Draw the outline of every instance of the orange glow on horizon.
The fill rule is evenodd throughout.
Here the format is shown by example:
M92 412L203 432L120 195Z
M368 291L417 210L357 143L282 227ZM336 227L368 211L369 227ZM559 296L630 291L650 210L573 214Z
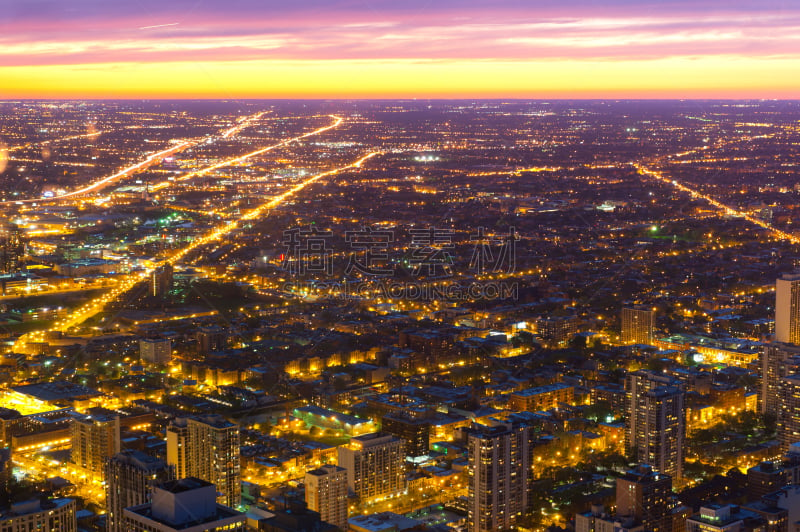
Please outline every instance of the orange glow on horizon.
M448 60L269 60L190 62L112 63L0 67L3 83L0 89L1 98L460 98L796 98L800 87L800 71L795 57L752 58L731 55L700 57L670 57L650 60L594 59L503 61L458 59Z

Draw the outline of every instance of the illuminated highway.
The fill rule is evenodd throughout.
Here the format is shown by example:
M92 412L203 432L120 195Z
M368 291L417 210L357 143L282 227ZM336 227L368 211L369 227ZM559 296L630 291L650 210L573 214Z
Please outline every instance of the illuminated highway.
M342 123L344 119L335 115L328 115L334 119L334 123L303 134L298 136L287 139L280 142L248 153L243 155L227 159L204 168L179 177L174 181L182 181L205 175L215 170L243 162L251 158L281 147L285 146L311 136L317 135L337 127ZM171 186L172 182L168 181L164 181L151 187L151 191L157 191Z
M90 133L74 135L35 142L29 142L24 144L8 147L6 151L10 152L35 146L45 146L54 143L85 138L89 138L98 136L109 131L98 130Z
M675 180L665 176L660 172L649 168L639 163L633 163L639 174L667 184L681 191L689 194L692 198L703 200L727 215L742 218L753 224L765 229L778 238L789 241L795 244L800 243L800 238L794 235L776 228L769 223L753 216L743 211L738 210L725 204L706 194L700 192Z
M102 178L86 186L52 198L30 198L22 200L12 200L0 203L4 204L25 203L47 201L45 202L57 201L98 191L119 180L133 175L163 161L163 159L208 140L209 136L196 139L180 141L178 144L150 155L140 162L125 168L111 175ZM240 119L236 124L218 135L222 138L227 138L238 133L243 129L247 127L254 121L262 117L267 111L263 111Z
M371 152L348 165L335 168L312 176L304 180L259 206L245 212L237 219L225 223L168 256L165 262L174 265L189 253L207 244L220 239L239 227L240 223L262 217L293 195L323 178L337 174L348 169L359 168L369 159L382 152ZM57 322L52 326L51 331L66 331L70 328L80 324L103 310L107 304L118 299L147 277L153 269L149 269L144 271L131 274L122 279L115 288L77 309L64 319ZM15 348L21 348L27 343L45 341L45 331L35 331L22 336L16 341Z

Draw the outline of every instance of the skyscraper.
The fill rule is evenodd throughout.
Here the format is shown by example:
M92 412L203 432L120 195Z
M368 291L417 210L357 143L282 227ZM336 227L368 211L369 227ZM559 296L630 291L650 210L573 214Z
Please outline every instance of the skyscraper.
M188 455L187 446L189 445L188 440L188 424L185 419L177 418L167 426L166 432L167 450L167 463L175 469L176 478L185 478L189 476L187 463Z
M382 430L399 438L405 441L405 453L409 456L415 457L427 455L429 451L430 422L424 419L416 418L407 414L403 411L399 411L384 415L381 420L381 426Z
M216 502L216 490L213 484L196 478L187 478L169 481L154 487L150 502L124 509L122 528L127 531L144 532L175 532L179 531L206 532L243 532L247 531L246 515Z
M168 364L172 358L172 341L168 338L144 338L139 341L139 347L140 357L142 361L154 364Z
M102 481L105 470L105 461L115 454L120 452L120 424L118 415L105 414L77 415L72 422L71 429L71 442L72 448L70 460L73 465L84 472L92 479Z
M794 273L785 275L776 281L775 333L775 338L777 342L800 344L800 273Z
M631 517L638 523L643 525L644 530L655 532L672 532L671 498L672 480L668 475L655 472L650 466L640 465L629 471L623 476L617 479L616 486L616 501L618 518Z
M350 444L338 448L338 464L347 470L348 487L359 497L363 499L370 499L400 494L406 489L404 441L386 433L371 433L351 438Z
M505 424L496 426L474 425L467 431L469 473L468 488L468 532L487 532L511 527L528 507L528 487L531 477L532 457L529 427L522 425Z
M23 266L26 249L25 243L22 237L22 233L17 225L6 222L0 222L0 273L6 273L19 271Z
M629 374L627 394L629 407L628 424L628 445L638 462L649 465L659 472L677 478L682 477L685 433L685 393L679 383L666 376L647 371L638 371Z
M650 345L654 344L655 311L649 308L641 307L627 307L622 309L621 318L621 342L626 345L633 344L643 344Z
M163 298L169 291L172 288L174 271L173 266L167 263L154 269L150 276L150 284L149 289L151 296Z
M666 375L648 370L639 370L628 374L625 384L627 411L627 447L632 450L636 449L644 434L641 425L645 420L641 414L644 410L645 406L644 393L659 386L666 386L679 385L678 381Z
M777 425L778 439L781 446L781 450L786 451L794 444L800 442L800 374L793 374L781 378L778 396L779 402L777 413Z
M343 530L347 530L348 505L347 498L348 494L347 477L347 471L343 468L328 464L317 469L307 472L304 479L305 487L305 499L308 508L319 513L323 521L334 525Z
M174 468L162 461L136 450L124 450L108 460L105 466L106 496L106 505L108 513L107 531L112 532L124 532L122 525L123 508L144 504L150 502L152 490L155 485L175 478Z
M219 416L200 416L175 419L167 429L167 462L175 467L178 478L185 476L197 477L215 485L219 493L220 504L235 507L239 505L241 498L240 448L239 439L239 427Z
M800 370L800 345L773 342L764 346L761 358L761 413L777 415L779 406L779 389L782 378Z

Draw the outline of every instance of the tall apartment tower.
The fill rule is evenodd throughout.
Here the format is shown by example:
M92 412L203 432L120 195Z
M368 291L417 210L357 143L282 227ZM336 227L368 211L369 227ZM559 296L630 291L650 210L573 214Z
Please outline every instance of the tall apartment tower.
M398 411L384 415L381 420L381 427L383 431L393 435L405 441L405 453L409 456L416 457L425 455L429 453L430 424L429 420L412 417L403 411Z
M219 416L193 417L176 419L167 427L167 462L174 467L178 478L195 477L215 485L218 491L220 504L236 508L241 502L240 442L238 425L230 422Z
M189 430L187 420L183 418L177 418L168 425L166 430L167 452L167 463L175 469L176 478L186 478L190 476L187 462L188 457L189 459L187 448L189 444L188 439Z
M343 530L347 530L348 504L347 499L348 495L347 472L344 468L328 464L317 469L307 472L304 479L305 489L305 500L308 508L319 513L322 520Z
M528 507L529 485L532 475L532 452L529 427L521 425L504 424L495 426L473 425L467 432L469 474L468 487L468 532L486 532L511 528Z
M655 532L672 532L671 494L672 490L672 479L667 475L655 472L649 465L640 465L616 480L616 501L618 518L629 517L633 518L635 522L643 525L644 530Z
M156 364L168 364L172 359L172 341L168 338L164 338L154 339L147 338L139 340L139 350L141 361Z
M126 450L115 455L107 461L105 466L107 521L107 531L112 532L126 532L122 525L123 508L141 505L151 502L151 493L154 486L163 482L175 479L174 468L169 466L163 461L136 450Z
M347 446L338 447L338 464L347 470L347 476L348 488L362 499L370 499L398 494L406 488L404 441L389 434L379 432L362 435L352 438Z
M800 345L773 342L764 347L761 357L761 413L777 415L779 406L779 390L782 378L796 372L800 371Z
M685 434L685 392L679 384L668 377L647 371L638 371L629 374L627 392L629 408L628 425L628 445L638 462L652 466L657 472L677 478L682 478Z
M156 297L164 297L172 287L174 270L171 264L165 264L154 269L150 276L150 282L149 291L151 296Z
M786 451L794 444L800 442L800 374L793 374L782 378L780 382L779 392L778 396L779 402L777 413L777 429L781 450Z
M655 311L649 308L641 307L626 307L622 309L621 318L621 342L626 345L637 344L642 344L651 345L654 343Z
M625 382L627 418L627 448L634 450L639 446L644 434L641 424L646 420L635 413L644 411L645 405L644 394L648 391L661 386L675 386L681 384L677 380L663 374L648 370L639 370L628 374Z
M105 463L107 459L120 452L120 424L118 415L93 414L95 415L79 415L74 418L71 425L71 443L72 447L70 460L72 464L88 475L92 480L104 481Z
M800 344L800 273L786 274L776 282L775 341L785 343Z

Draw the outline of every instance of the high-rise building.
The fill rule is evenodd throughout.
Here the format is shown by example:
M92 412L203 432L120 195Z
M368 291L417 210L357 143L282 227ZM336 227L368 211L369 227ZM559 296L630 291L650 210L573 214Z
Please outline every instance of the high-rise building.
M351 438L349 445L338 447L338 464L347 470L348 488L363 500L396 495L402 493L406 488L404 441L387 433L371 433Z
M793 374L782 378L780 382L779 392L778 396L779 400L779 404L777 412L777 428L778 438L782 451L788 451L792 445L800 442L800 374Z
M672 479L667 475L656 472L649 465L640 465L616 480L616 501L618 518L633 518L634 521L643 525L644 530L655 532L672 532Z
M188 424L184 418L178 418L168 425L166 431L167 453L167 463L175 469L176 478L185 478L189 476L187 463L188 455Z
M680 384L669 377L645 370L631 373L628 378L626 390L629 404L628 427L628 446L638 462L650 465L659 472L677 478L682 477L685 433L685 393Z
M216 503L217 492L214 484L192 477L183 479L169 481L154 487L150 502L141 505L125 508L123 512L123 529L129 532L175 532L179 531L204 532L245 532L247 528L245 515L229 507Z
M429 453L430 422L424 419L413 417L401 411L385 414L381 420L381 427L383 431L393 435L405 441L405 451L406 455L414 457L424 456Z
M603 505L592 505L591 510L587 512L576 514L574 528L575 532L644 532L644 527L632 517L628 517L618 518L617 516L607 513Z
M800 344L800 273L794 273L785 275L776 281L775 333L775 341L785 343Z
M241 487L239 427L219 416L199 416L175 419L167 428L167 462L175 468L178 478L185 476L196 477L214 484L219 492L219 503L236 508L241 500Z
M150 296L163 298L173 286L173 280L174 270L171 264L165 264L154 269L150 276Z
M216 326L210 326L208 327L202 327L198 328L196 334L198 354L207 354L213 351L223 350L227 344L227 333L222 327Z
M655 312L653 309L642 307L627 307L622 309L621 318L621 342L626 345L635 344L641 344L652 345L654 342Z
M170 338L160 338L156 339L150 338L146 338L139 341L140 357L142 361L154 364L168 364L172 358L172 344Z
M136 506L150 502L153 487L164 482L175 479L174 468L169 466L163 461L136 450L125 450L106 461L105 474L107 518L107 531L112 532L126 532L122 525L123 508Z
M12 477L13 469L13 464L11 458L11 448L0 448L0 494L5 493L8 491Z
M800 345L773 342L764 346L761 356L761 413L777 415L779 403L779 386L782 378L800 370Z
M762 497L783 487L788 484L789 472L782 467L780 463L776 463L771 461L764 461L752 467L747 470L747 485L748 495L752 497Z
M691 516L686 521L686 532L744 532L754 530L774 530L774 525L761 519L759 514L736 505L727 505L709 504L701 507L699 513Z
M467 439L469 472L468 489L468 532L484 532L510 528L527 508L530 482L532 478L532 446L529 427L521 424L505 424L496 426L474 425L466 431Z
M677 387L671 386L655 388L645 394L645 407L646 417L645 440L642 446L637 449L637 454L643 462L652 465L657 471L678 478L683 478L683 467L685 432L685 392Z
M5 273L17 272L22 268L24 261L26 250L25 242L22 237L22 233L17 225L8 223L0 222L0 274Z
M77 415L71 423L71 463L93 479L102 481L105 470L105 463L107 459L120 452L120 423L118 415L104 414L95 414L91 415Z
M14 504L0 517L0 529L4 532L77 532L76 506L75 500L66 498L43 500L36 498L31 500Z
M557 316L553 317L540 318L536 322L537 333L548 346L556 348L566 347L577 332L579 323L577 317L573 316Z
M305 487L305 500L308 508L319 513L323 521L336 526L343 530L347 530L348 504L347 499L348 495L347 472L344 468L328 464L306 473L304 481Z

